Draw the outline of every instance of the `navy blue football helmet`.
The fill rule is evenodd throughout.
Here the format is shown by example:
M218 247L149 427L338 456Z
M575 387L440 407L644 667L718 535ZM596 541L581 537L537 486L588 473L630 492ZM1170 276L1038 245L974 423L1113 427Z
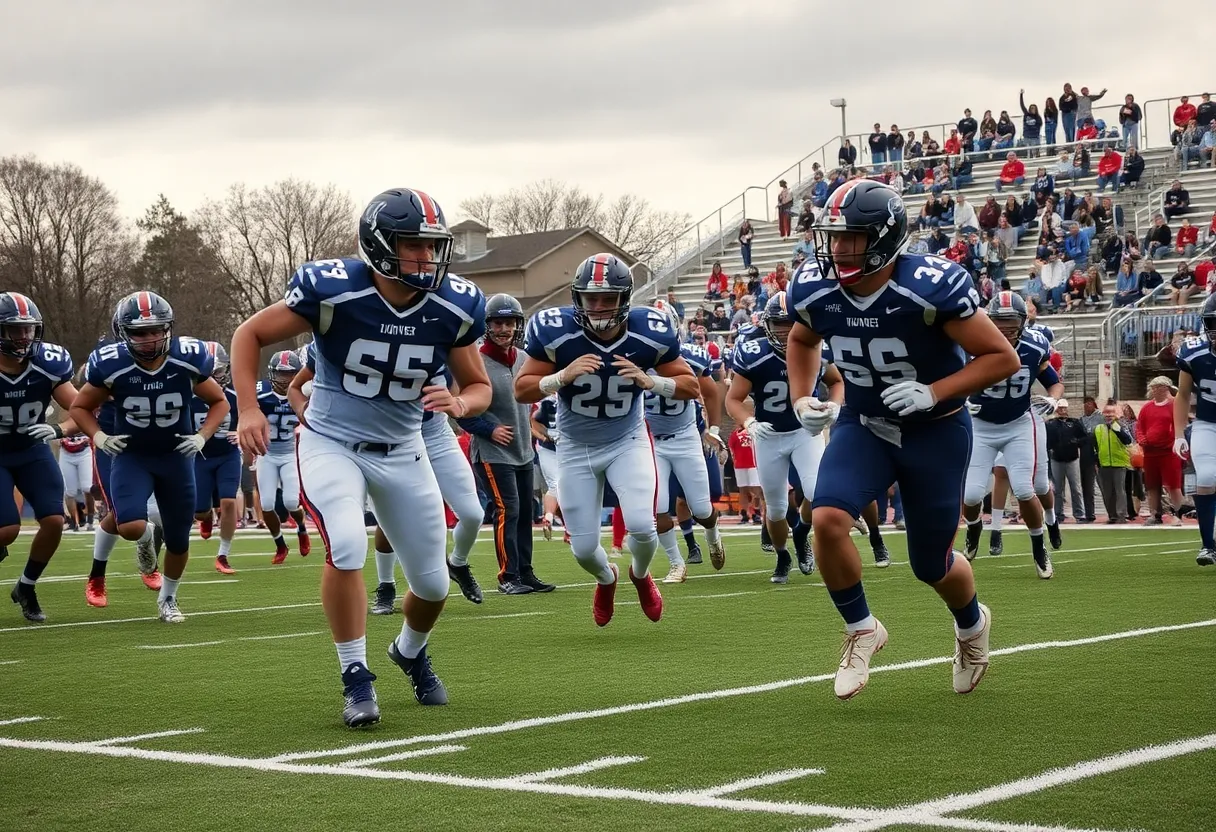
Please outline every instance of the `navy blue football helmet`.
M43 329L42 317L35 303L25 295L16 292L0 293L0 353L23 361L28 358L42 339Z
M585 330L594 333L602 333L613 329L625 321L629 313L633 284L633 276L627 265L613 254L601 253L585 259L577 269L572 282L571 291L575 322ZM586 296L616 294L616 306L588 311L586 305Z
M273 390L280 395L285 395L287 390L295 376L303 367L303 363L297 352L293 350L283 350L275 353L271 358L267 368Z
M204 345L214 361L213 377L222 387L231 386L230 358L223 345L215 341L206 341Z
M525 318L522 306L517 299L507 293L499 293L490 297L486 302L485 311L486 337L500 347L507 348L512 346L520 347L524 344ZM500 340L494 334L490 324L494 319L513 319L517 322L513 337L508 340Z
M404 188L396 188L381 193L372 200L363 213L359 222L358 243L360 256L375 272L386 278L397 280L415 289L431 292L439 288L451 264L454 242L439 204L428 195L420 191ZM429 259L398 258L398 242L408 242L417 245L430 243L434 248Z
M137 359L148 361L167 355L171 347L174 313L170 304L158 294L147 291L138 291L125 296L117 305L112 325L116 339L126 344L131 355ZM153 340L136 338L151 332L160 336Z
M1216 294L1209 294L1201 309L1200 315L1205 337L1209 340L1210 343L1216 346Z
M789 334L795 322L795 317L787 302L787 296L785 291L777 291L766 303L762 317L762 328L773 350L780 356L784 357L786 353L786 346Z
M823 276L847 286L878 272L895 260L905 249L909 234L908 218L902 198L894 189L876 180L858 179L844 184L834 191L812 225L816 259ZM851 232L864 235L864 249L854 252L861 262L847 265L836 262L832 249L833 236L843 232Z
M1024 331L1028 318L1027 306L1023 298L1015 292L1006 290L1000 292L993 296L987 305L986 312L1012 345L1017 346Z

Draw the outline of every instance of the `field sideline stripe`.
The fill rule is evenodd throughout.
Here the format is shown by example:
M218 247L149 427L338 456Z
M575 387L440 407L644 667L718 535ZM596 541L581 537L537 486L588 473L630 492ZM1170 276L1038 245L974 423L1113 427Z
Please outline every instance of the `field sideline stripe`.
M397 747L446 742L472 737L502 734L536 727L608 717L707 701L768 692L832 680L835 672L747 686L723 689L599 709L517 720L493 725L461 729L441 734L422 735L394 740L356 744L337 749L283 754L269 759L280 762L336 756L347 756ZM1203 621L1131 630L1065 641L1035 642L991 651L990 656L1010 655L1023 652L1088 645L1150 635L1216 626L1216 618ZM943 656L872 667L871 674L916 669L953 662L953 656Z

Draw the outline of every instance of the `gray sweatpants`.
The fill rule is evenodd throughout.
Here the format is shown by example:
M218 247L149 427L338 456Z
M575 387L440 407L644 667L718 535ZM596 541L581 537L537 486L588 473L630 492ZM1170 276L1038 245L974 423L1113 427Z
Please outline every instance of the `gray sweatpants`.
M1080 520L1084 518L1084 508L1080 483L1080 475L1079 460L1074 460L1070 462L1062 462L1050 460L1050 476L1057 499L1055 510L1058 519L1062 519L1065 515L1064 502L1066 482L1070 492L1069 501L1074 519Z
M1097 479L1099 488L1106 511L1108 519L1127 520L1126 485L1126 469L1121 467L1100 466L1097 470Z

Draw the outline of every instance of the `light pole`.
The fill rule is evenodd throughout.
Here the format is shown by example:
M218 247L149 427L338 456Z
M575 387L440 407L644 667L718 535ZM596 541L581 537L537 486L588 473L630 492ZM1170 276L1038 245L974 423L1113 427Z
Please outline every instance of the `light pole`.
M835 98L830 100L831 106L839 108L841 111L841 142L842 146L847 134L846 115L847 101L843 98Z

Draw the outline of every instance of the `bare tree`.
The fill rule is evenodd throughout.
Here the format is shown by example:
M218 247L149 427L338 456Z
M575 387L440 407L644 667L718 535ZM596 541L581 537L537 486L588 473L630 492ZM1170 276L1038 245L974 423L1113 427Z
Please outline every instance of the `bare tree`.
M464 200L459 205L460 210L469 217L488 227L493 227L489 224L493 218L496 205L496 199L494 195L488 193L484 193Z
M207 202L200 208L195 219L203 241L214 251L220 270L231 283L238 317L245 317L282 299L287 281L299 265L312 260L348 256L355 250L354 230L357 213L350 196L331 185L319 186L313 183L289 179L252 191L242 183L232 185L223 200Z
M0 158L0 279L4 289L20 291L38 302L45 321L45 337L66 347L78 364L84 361L100 334L107 331L117 297L133 288L130 279L139 244L119 213L115 195L98 179L88 176L76 166L63 164L50 165L30 156Z
M598 230L641 261L657 266L673 258L675 241L689 224L689 214L651 209L646 199L633 195L627 194L619 197L601 215Z

